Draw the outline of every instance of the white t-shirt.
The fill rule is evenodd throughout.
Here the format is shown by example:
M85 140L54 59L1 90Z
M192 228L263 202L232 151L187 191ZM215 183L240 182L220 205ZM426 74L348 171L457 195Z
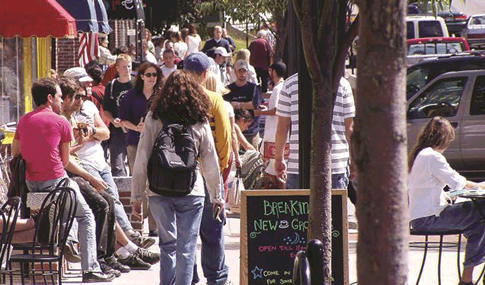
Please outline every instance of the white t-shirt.
M165 77L167 77L173 72L177 69L177 66L173 65L175 66L171 68L168 68L164 65L162 65L161 68L162 72L162 76Z
M228 114L228 117L231 118L235 117L234 109L231 104L227 101L223 101L224 103L224 105Z
M201 39L199 35L197 34L194 35L196 36L188 35L187 37L188 41L187 56L192 53L200 51L199 50L199 45L201 41Z
M275 142L275 138L277 125L277 118L276 114L271 116L266 116L265 128L264 132L264 136L263 140L269 142ZM268 109L269 110L276 109L279 98L280 93L283 86L283 82L281 82L274 86L274 87L269 100Z
M81 162L93 166L96 170L100 171L104 169L108 166L104 158L104 153L103 149L101 145L101 141L96 140L86 142L82 148L76 152L76 154ZM73 114L73 118L77 121L83 117L88 126L94 127L94 118L96 114L99 116L99 111L93 102L89 101L85 101L82 106L81 110Z
M178 42L174 43L174 50L177 51L179 57L182 59L184 58L186 53L188 49L188 47L186 43L184 42Z

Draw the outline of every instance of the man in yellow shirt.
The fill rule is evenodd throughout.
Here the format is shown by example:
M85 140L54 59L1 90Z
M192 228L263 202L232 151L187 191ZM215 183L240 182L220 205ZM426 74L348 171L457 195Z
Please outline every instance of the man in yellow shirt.
M206 199L200 229L200 236L202 243L202 265L203 271L209 285L222 284L232 284L228 279L228 268L225 264L224 241L223 224L224 218L224 211L220 211L219 220L213 218L213 207L206 190ZM231 151L231 128L227 111L224 106L222 97L216 93L204 89L212 104L210 111L210 123L219 160L220 172L222 172L227 166ZM209 58L203 53L197 52L189 55L184 61L184 70L191 72L195 80L202 86L204 82L210 66ZM194 276L193 283L198 283L197 269L194 265Z

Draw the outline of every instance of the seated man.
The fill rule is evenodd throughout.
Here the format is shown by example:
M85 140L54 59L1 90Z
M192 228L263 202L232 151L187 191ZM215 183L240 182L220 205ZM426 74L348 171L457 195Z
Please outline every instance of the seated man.
M71 136L70 127L68 121L59 115L62 103L60 87L54 79L44 78L34 83L31 90L32 96L37 107L34 111L30 112L22 117L19 122L12 145L12 156L21 154L25 161L26 181L29 190L33 192L53 190L57 184L67 176L64 167L68 165ZM76 193L77 208L75 216L79 226L81 247L82 269L83 282L108 282L114 280L114 274L103 274L96 258L95 222L93 214L80 192L78 185L73 181L69 179L69 186L73 188Z
M77 122L77 130L74 134L77 144L72 148L71 153L77 155L83 168L96 178L104 180L107 184L107 188L105 190L114 201L114 211L117 223L121 228L129 239L133 242L132 248L142 247L140 250L135 250L141 259L147 263L153 263L158 260L159 255L155 253L144 250L153 245L156 241L152 238L144 238L138 232L133 229L124 209L123 205L119 199L118 189L112 177L110 169L104 158L100 140L98 139L106 139L110 136L97 135L100 134L109 134L109 130L103 122L95 105L90 101L86 101L86 91L83 86L79 86L75 93L76 94L70 110L65 112ZM121 263L129 266L138 268L140 264L138 260L125 256L125 258L118 259ZM147 269L146 264L142 264L143 269Z

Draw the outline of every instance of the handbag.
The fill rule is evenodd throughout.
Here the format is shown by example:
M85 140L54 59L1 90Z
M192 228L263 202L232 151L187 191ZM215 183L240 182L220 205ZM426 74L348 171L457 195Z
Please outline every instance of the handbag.
M242 172L240 167L239 166L236 170L236 177L235 177L231 188L229 189L228 194L228 201L230 209L233 213L240 213L240 199L241 191L245 190L243 181L242 176Z

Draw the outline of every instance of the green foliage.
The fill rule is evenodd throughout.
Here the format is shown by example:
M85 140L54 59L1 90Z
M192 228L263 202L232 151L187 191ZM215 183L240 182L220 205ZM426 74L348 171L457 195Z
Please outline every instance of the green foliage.
M209 0L195 5L195 9L202 15L209 15L219 11L225 11L226 15L231 17L234 20L242 22L257 22L263 13L273 13L285 11L288 6L288 0L248 0L244 1L234 0Z

